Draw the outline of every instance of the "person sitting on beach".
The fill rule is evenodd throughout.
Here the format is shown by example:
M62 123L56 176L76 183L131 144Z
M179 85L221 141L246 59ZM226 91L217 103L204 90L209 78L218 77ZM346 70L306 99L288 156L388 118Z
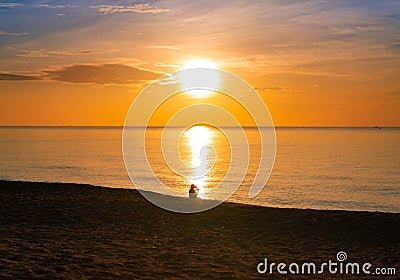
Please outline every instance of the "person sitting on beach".
M191 186L189 190L189 197L192 198L196 198L199 190L196 185L192 184L191 185Z

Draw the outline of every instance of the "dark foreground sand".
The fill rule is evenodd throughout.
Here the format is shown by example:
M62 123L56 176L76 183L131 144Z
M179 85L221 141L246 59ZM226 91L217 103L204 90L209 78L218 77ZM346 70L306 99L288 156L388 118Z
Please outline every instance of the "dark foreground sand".
M400 214L392 214L360 212L277 209L226 203L209 211L198 214L176 214L158 208L149 203L135 190L101 188L87 185L10 182L0 181L0 279L24 279L29 278L52 279L118 279L282 279L275 270L273 275L261 275L257 273L256 265L266 257L271 261L292 263L336 261L336 253L343 250L348 254L348 261L361 263L370 262L376 267L395 267L397 276L356 276L323 274L315 276L285 276L290 279L399 279L400 225Z

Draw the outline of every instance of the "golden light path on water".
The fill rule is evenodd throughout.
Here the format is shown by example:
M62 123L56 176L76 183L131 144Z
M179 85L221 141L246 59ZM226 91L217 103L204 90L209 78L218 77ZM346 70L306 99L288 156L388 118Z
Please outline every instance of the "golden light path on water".
M183 136L186 140L183 145L187 145L188 151L189 151L188 158L189 164L193 169L193 173L191 177L187 178L189 185L194 184L199 188L199 192L198 196L201 198L205 198L207 193L207 189L206 187L208 183L211 169L213 168L213 162L210 158L213 151L211 146L213 141L213 133L215 132L206 126L197 125L199 126L194 126L186 130Z

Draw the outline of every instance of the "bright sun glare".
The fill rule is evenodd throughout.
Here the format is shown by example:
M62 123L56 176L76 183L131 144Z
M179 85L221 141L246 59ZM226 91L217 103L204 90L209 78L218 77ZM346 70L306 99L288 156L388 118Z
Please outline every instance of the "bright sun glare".
M217 65L216 63L206 59L195 59L191 60L188 60L184 66L183 65L182 70L189 69L202 68L213 69L217 69Z
M205 69L202 71L200 76L191 72L187 72L183 71L180 75L181 77L181 83L182 89L186 89L191 87L194 82L200 82L206 86L211 88L218 89L220 82L220 77L218 71L212 71L217 69L217 65L215 62L205 59L194 59L186 62L186 64L180 70L195 69ZM214 90L204 89L191 89L186 91L192 96L198 98L203 98L208 96Z

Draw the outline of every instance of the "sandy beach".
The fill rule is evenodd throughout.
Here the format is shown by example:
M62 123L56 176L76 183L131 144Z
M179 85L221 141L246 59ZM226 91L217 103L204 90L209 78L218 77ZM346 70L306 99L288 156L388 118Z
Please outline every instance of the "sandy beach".
M211 210L197 214L176 214L161 209L149 203L134 189L115 189L75 184L18 182L0 181L0 279L7 279L164 279L386 279L396 279L396 276L359 275L333 275L326 272L322 275L280 275L275 271L273 275L257 273L257 265L267 257L269 261L291 263L336 261L336 252L343 251L347 253L347 261L363 263L368 262L375 267L394 267L399 274L400 230L400 214L363 212L280 209L225 203Z

